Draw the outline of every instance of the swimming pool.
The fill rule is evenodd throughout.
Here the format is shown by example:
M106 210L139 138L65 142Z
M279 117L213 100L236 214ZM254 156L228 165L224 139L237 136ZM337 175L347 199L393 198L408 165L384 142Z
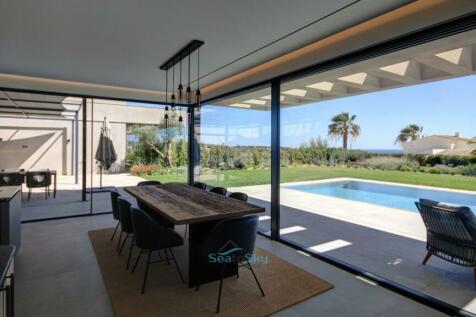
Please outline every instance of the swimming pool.
M393 185L370 182L351 180L345 181L340 181L301 185L293 185L284 187L305 192L363 202L389 207L403 209L414 212L418 212L415 204L420 198L424 198L459 205L469 206L476 213L476 195L440 190L436 190L398 185Z

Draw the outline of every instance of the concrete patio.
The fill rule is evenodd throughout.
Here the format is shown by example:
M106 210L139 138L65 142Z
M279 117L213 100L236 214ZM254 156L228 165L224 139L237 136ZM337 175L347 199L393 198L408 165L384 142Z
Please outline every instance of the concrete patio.
M421 262L426 252L425 228L419 214L396 209L325 196L310 194L281 187L281 237L303 245L314 251L321 252L406 286L474 313L476 312L476 295L472 269L452 264L435 257L431 258L424 267ZM269 185L230 188L231 191L242 191L250 195L250 202L266 207L266 215L260 217L260 227L270 231L270 192Z
M67 216L90 213L91 207L90 195L87 193L87 201L81 201L81 183L75 184L74 176L59 176L58 178L56 199L51 195L46 201L43 188L34 189L30 199L31 200L27 200L26 188L23 189L22 206L22 220L28 220ZM103 187L111 186L120 188L126 186L134 186L140 181L144 180L143 178L124 173L125 174L115 174L103 175ZM111 211L110 198L109 193L93 193L92 213L96 213L107 212ZM94 174L93 179L93 187L99 187L99 176ZM91 175L87 175L88 188L91 181Z
M322 252L341 260L397 282L401 284L476 313L475 293L471 269L451 264L437 258L430 259L426 266L421 265L421 261L426 252L425 247L425 228L418 214L391 208L325 196L311 194L282 187L281 192L281 236L308 247L314 251ZM24 220L84 214L90 212L90 201L81 202L81 186L74 183L73 177L60 177L58 181L58 192L56 198L44 199L44 192L36 189L28 202L24 193L22 205ZM269 231L270 221L270 185L261 185L232 188L228 190L246 192L250 197L250 202L266 207L266 213L260 217L260 227ZM124 174L113 174L103 176L103 186L125 187L135 185L144 178ZM111 210L109 193L98 193L93 195L93 213L106 212ZM93 180L95 185L99 186L99 178L96 174Z

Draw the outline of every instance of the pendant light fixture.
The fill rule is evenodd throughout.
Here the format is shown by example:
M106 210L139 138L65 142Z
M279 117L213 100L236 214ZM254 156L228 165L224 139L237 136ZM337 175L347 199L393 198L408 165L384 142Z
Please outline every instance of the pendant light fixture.
M176 98L174 89L175 83L175 67L174 65L172 71L173 73L172 78L173 76L172 83L172 91L171 102L171 106L172 110L174 109L176 102Z
M180 114L178 119L177 126L178 133L181 137L182 135L182 131L183 119L182 114L183 96L182 75L182 60L180 60L180 77L179 92L179 96Z
M173 71L172 82L172 93L171 110L170 108L171 112L170 118L171 116L172 121L175 120L175 114L176 116L175 108L177 105L177 98L175 94L175 65L172 70Z
M180 73L179 78L178 95L178 103L181 105L183 102L183 93L182 76L182 60L180 60L180 65L179 69Z
M197 89L195 95L196 108L200 108L201 104L201 96L199 80L200 80L200 50L201 49L197 48Z
M188 84L186 90L186 102L189 106L192 102L192 93L190 85L190 71L191 67L190 60L190 55L191 53L189 48L188 55Z
M166 87L165 110L164 117L165 127L167 131L167 138L169 141L170 135L170 127L177 128L178 134L182 135L184 126L184 119L183 108L184 106L188 108L187 115L187 121L190 122L190 117L191 113L190 108L195 107L199 108L201 105L200 77L200 60L199 47L205 43L199 40L192 40L191 42L175 54L159 67L162 70L166 71ZM197 50L197 88L194 94L192 91L191 86L191 70L192 66L191 55ZM183 71L182 62L186 57L188 60L187 68L188 68L187 86L185 90L182 80ZM169 79L168 74L168 70L172 70L172 88L170 92L171 96L169 97L168 83ZM179 74L177 86L175 86L175 67L179 68L180 74ZM176 114L178 110L180 114Z
M183 133L183 120L182 113L182 109L180 106L180 115L178 119L178 133L181 137Z
M168 70L166 70L166 104L165 109L164 120L166 132L167 139L168 137L169 119L169 115L168 98Z

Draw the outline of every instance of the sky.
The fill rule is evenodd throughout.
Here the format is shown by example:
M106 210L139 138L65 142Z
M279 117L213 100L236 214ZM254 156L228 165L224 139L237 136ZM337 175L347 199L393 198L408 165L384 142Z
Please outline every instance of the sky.
M351 142L350 147L354 149L401 149L400 145L393 143L401 128L413 123L423 126L423 135L453 135L458 132L464 137L476 137L476 76L469 76L393 89L315 103L283 109L281 113L281 145L285 147L297 147L313 138L320 137L328 141L329 146L341 146L342 140L330 140L327 135L327 128L333 116L344 111L357 116L356 121L361 126L361 136ZM270 112L205 105L201 111L201 142L212 144L270 146Z

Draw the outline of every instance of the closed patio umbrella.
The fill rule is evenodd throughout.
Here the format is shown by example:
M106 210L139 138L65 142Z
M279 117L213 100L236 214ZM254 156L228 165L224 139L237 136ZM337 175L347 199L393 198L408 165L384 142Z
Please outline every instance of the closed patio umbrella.
M109 134L109 129L106 124L106 118L104 118L103 126L101 128L101 132L99 141L96 153L95 158L100 165L100 188L102 188L102 177L103 167L107 171L117 159L117 155L112 141Z

